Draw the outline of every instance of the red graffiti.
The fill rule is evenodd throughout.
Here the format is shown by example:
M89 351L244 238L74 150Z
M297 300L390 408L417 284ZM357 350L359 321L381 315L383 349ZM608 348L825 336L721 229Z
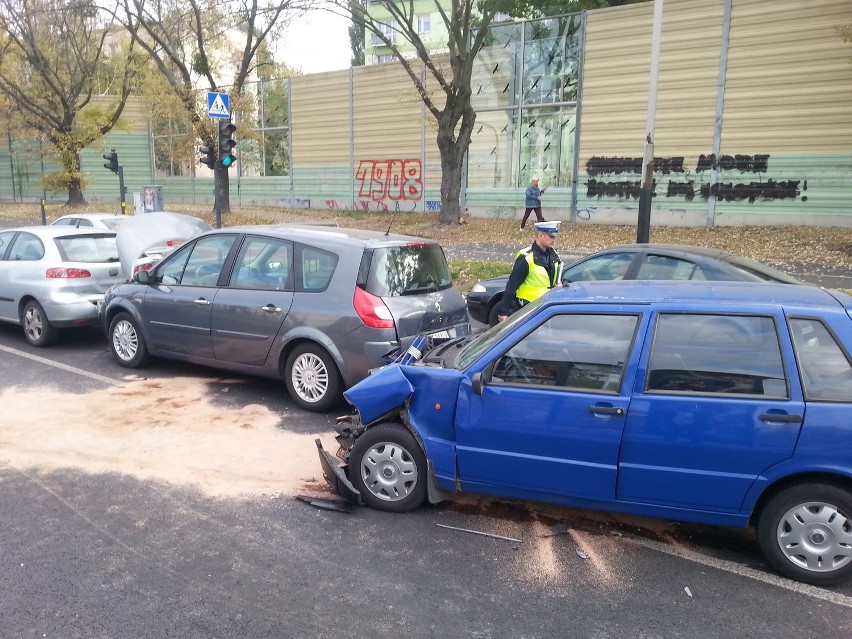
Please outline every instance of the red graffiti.
M355 174L355 178L361 182L359 197L368 198L374 202L378 202L389 199L393 201L406 200L420 200L423 194L422 173L422 165L420 159L407 159L405 160L361 160Z

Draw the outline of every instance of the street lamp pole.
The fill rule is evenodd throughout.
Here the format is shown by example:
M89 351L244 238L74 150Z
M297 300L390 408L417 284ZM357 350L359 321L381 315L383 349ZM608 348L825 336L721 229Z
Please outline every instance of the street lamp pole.
M643 156L637 230L637 243L649 243L649 235L652 197L653 192L654 156L654 143L657 91L663 7L664 0L654 0L651 60L649 83L645 146Z

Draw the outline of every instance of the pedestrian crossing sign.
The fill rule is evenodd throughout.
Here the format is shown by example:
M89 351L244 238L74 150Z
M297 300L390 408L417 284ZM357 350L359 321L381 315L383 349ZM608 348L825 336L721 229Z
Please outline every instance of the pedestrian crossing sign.
M208 106L208 116L214 118L230 118L230 106L229 95L226 93L212 92L208 92L208 98L207 102Z

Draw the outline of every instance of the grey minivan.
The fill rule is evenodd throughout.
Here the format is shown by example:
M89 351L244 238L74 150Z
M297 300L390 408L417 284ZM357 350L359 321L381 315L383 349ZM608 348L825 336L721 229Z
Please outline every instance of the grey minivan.
M305 410L326 411L340 402L344 390L367 376L370 369L384 365L405 351L418 334L426 334L434 343L471 333L465 302L454 286L442 247L432 240L353 229L314 226L285 225L223 228L197 236L149 271L136 273L131 281L108 290L100 316L116 361L129 369L144 365L151 356L171 358L264 377L282 378L293 401Z

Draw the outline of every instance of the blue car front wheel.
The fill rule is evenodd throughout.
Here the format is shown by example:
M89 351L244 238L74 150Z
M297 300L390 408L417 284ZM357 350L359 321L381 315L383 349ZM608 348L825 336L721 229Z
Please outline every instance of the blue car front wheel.
M407 512L420 506L426 499L426 459L420 445L411 433L403 425L386 423L369 428L356 441L349 456L349 478L365 503L373 508L393 512Z

